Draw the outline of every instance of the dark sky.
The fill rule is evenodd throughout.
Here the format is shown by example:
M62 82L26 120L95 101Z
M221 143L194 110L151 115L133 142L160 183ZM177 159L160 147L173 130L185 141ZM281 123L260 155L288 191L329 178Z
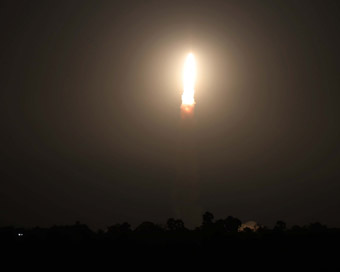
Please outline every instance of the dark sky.
M193 137L196 147L198 205L202 211L209 210L218 218L233 215L244 221L253 220L270 226L279 219L291 225L320 221L330 226L340 226L340 117L339 103L340 81L340 5L337 1L97 1L2 1L0 14L1 36L0 54L1 68L1 154L0 225L47 226L54 224L69 224L79 220L93 227L103 227L118 222L129 221L133 226L147 220L162 223L175 214L171 193L175 185L178 143L182 133L180 121L181 70L186 54L192 51L196 56L198 68L196 92L195 127Z

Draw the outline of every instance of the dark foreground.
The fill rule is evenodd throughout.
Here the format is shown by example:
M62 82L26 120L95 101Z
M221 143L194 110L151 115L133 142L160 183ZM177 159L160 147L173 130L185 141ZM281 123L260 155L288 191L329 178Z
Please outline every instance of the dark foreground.
M297 226L287 229L283 221L279 221L272 230L259 225L255 229L245 228L240 231L240 221L232 217L222 220L213 221L211 217L205 217L201 226L193 230L187 230L181 220L169 219L166 226L160 226L146 221L132 231L128 223L118 224L110 227L105 231L92 231L88 226L78 223L67 226L56 226L49 228L36 228L26 229L11 227L0 227L0 240L2 249L10 256L18 260L27 259L31 262L43 260L56 265L71 261L83 265L90 261L99 264L107 263L113 267L124 260L125 267L142 265L138 260L154 265L159 262L163 265L159 269L178 264L184 260L193 266L214 265L219 263L224 266L223 270L236 269L242 271L254 270L325 271L338 271L340 258L340 229L327 227L319 223L315 223L302 227Z

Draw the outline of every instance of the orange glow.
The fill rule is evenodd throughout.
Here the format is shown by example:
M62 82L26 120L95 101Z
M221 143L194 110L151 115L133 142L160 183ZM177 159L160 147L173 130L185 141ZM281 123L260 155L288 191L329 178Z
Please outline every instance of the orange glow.
M194 110L194 104L190 105L186 104L182 104L181 107L182 118L189 118L193 116Z

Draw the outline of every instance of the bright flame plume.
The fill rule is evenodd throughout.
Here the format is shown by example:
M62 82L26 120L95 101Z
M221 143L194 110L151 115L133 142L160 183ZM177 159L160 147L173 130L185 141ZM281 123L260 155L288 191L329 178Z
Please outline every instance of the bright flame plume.
M196 78L196 63L194 55L191 53L189 53L184 64L183 71L183 88L182 101L182 105L193 105L195 104L194 95L194 90Z

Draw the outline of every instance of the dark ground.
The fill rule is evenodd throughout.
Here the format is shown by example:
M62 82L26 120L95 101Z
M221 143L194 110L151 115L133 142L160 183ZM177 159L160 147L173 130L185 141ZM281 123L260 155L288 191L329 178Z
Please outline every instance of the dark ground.
M250 269L273 270L308 271L306 270L334 271L338 265L340 234L340 228L330 228L317 222L304 226L294 226L288 229L284 221L278 221L272 230L260 225L256 231L247 228L242 231L238 231L242 221L234 217L230 216L225 219L213 220L213 215L207 212L203 216L202 225L191 231L185 227L182 220L169 219L165 227L151 222L144 222L133 230L128 223L116 224L104 230L93 231L86 225L78 222L73 225L26 229L11 227L1 227L0 232L0 240L3 248L7 248L6 252L20 260L36 261L41 260L50 264L60 265L70 261L79 268L89 262L97 264L97 269L101 265L108 264L114 267L123 261L127 267L138 265L141 269L140 260L154 266L160 262L164 269L184 261L193 267L207 265L211 268L220 262L225 265L225 270L237 268L242 271Z

